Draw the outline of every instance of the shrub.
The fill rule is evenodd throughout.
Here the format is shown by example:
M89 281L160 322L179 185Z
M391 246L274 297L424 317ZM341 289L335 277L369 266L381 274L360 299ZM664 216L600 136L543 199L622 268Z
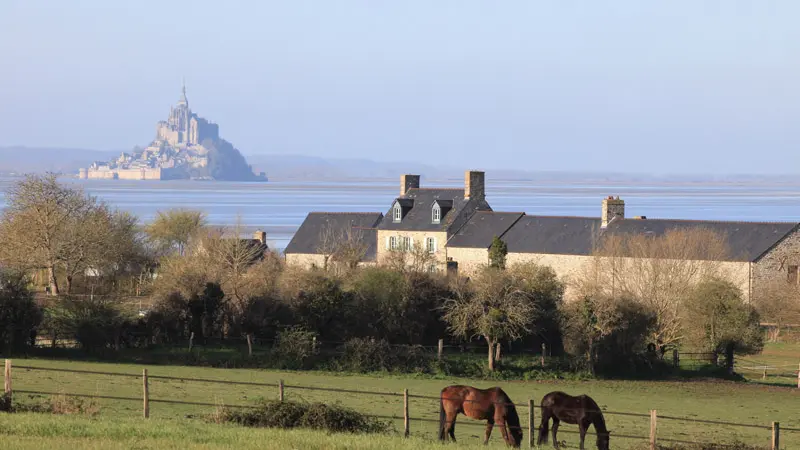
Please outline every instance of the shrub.
M278 333L275 345L272 351L278 368L295 370L302 369L309 369L313 364L313 357L317 352L314 342L315 333L306 331L299 327L293 327Z
M223 410L219 413L215 414L213 420L217 422L225 422L252 427L297 428L307 428L338 432L361 433L383 433L391 431L390 424L338 405L327 405L320 403L313 403L309 404L286 401L266 401L254 409L240 410Z
M336 360L336 365L339 370L355 372L394 371L411 372L424 372L429 370L431 359L421 346L392 346L384 339L353 338L345 342L340 349L342 355Z
M47 311L47 321L49 325L58 335L73 337L86 352L95 352L110 348L119 349L124 328L130 321L117 305L110 301L98 299L63 298Z
M100 412L100 407L93 398L84 399L64 394L52 395L49 400L33 403L19 403L14 405L10 412L19 413L39 413L65 415L84 415L94 417Z
M26 279L22 275L6 271L0 271L0 352L7 354L25 349L28 345L32 345L36 329L42 320L42 311L36 304L26 286Z

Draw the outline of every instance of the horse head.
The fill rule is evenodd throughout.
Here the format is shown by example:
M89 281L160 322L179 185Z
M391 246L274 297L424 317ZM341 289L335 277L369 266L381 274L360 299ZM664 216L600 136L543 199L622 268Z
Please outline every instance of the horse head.
M598 450L609 450L609 444L611 431L608 431L603 433L597 433L597 444Z
M509 427L509 436L511 440L510 444L515 448L519 448L521 445L523 437L522 428L518 425Z

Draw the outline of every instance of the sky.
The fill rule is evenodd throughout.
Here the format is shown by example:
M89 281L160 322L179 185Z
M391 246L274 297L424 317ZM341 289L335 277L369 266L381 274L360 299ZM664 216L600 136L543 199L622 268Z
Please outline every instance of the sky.
M676 0L657 2L636 0L580 1L368 0L214 1L2 0L0 4L0 144L114 150L147 144L154 138L156 121L164 119L178 98L184 76L191 109L220 126L221 135L246 154L269 153L418 162L476 169L507 168L530 170L684 173L793 173L800 164L800 26L800 2L793 0Z

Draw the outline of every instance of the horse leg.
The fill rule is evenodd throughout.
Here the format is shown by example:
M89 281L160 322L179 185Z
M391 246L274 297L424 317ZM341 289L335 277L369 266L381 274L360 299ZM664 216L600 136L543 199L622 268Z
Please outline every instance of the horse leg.
M553 419L552 435L554 448L558 449L560 447L559 442L557 438L557 432L560 422L558 418L554 416Z
M491 418L487 420L487 425L485 430L484 445L487 445L494 425L494 419Z
M585 450L584 444L588 426L587 422L584 420L579 421L580 444L580 450Z
M549 411L550 410L542 408L542 418L540 423L539 432L539 436L537 442L537 446L541 446L543 443L547 443L549 430L548 429L549 422L550 418Z
M452 418L448 420L448 433L450 437L450 439L454 442L456 442L455 434L454 433L455 425L457 414L453 414Z

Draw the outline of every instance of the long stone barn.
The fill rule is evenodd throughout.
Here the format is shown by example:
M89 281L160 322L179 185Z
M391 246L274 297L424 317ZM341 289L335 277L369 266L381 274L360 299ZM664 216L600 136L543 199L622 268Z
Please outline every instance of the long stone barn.
M468 275L489 262L489 246L496 235L508 246L507 264L531 261L552 267L567 286L593 258L604 237L629 235L662 236L672 230L707 230L723 237L728 250L717 264L741 289L748 300L759 287L774 281L798 283L800 262L800 236L797 222L700 221L671 219L625 218L625 201L614 196L601 199L599 217L536 216L518 212L498 212L492 210L485 196L485 173L478 171L466 171L464 189L420 187L420 175L401 175L399 196L393 199L386 214L378 212L344 213L310 212L284 251L287 264L325 268L339 243L354 239L361 243L360 265L385 264L398 253L421 247L428 255L425 270Z

